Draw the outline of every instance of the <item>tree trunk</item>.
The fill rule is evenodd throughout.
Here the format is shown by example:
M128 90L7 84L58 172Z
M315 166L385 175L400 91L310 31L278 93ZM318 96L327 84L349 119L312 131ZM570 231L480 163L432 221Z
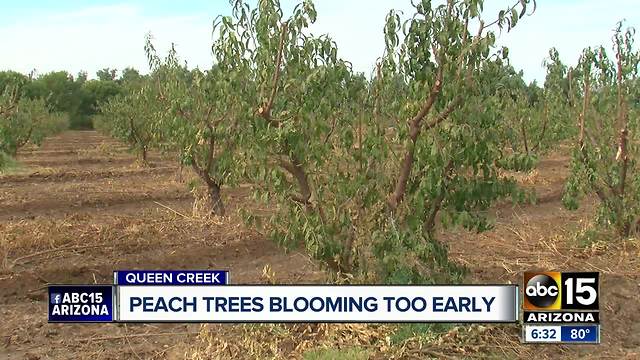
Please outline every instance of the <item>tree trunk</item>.
M144 146L143 146L140 151L139 157L140 156L141 165L144 167L148 167L149 165L147 158L147 148Z
M221 190L219 185L214 183L209 185L208 188L210 200L211 200L212 212L214 215L223 216L225 215L225 210L221 195Z
M521 118L520 120L521 132L523 138L523 142L526 154L528 157L530 154L527 133L524 122L524 118Z
M209 197L211 201L212 212L214 215L223 216L225 215L225 210L221 195L221 185L211 178L208 172L202 170L202 169L194 158L192 164L192 166L195 171L206 184L208 188Z

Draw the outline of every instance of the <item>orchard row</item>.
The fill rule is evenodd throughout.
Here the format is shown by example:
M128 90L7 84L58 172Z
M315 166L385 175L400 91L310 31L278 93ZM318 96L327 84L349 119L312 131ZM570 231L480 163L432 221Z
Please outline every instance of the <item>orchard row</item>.
M7 166L15 156L20 148L30 143L39 144L47 136L52 135L68 128L68 116L64 113L56 113L52 112L48 109L44 100L40 98L32 99L25 97L21 97L16 89L7 87L3 92L0 92L0 170Z

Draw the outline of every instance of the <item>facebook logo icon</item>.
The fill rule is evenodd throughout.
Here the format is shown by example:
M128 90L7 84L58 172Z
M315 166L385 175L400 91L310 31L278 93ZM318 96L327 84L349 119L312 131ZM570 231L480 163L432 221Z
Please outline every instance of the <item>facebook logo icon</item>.
M52 304L61 304L62 300L62 297L60 293L53 293L49 296L51 296L51 299L50 300Z

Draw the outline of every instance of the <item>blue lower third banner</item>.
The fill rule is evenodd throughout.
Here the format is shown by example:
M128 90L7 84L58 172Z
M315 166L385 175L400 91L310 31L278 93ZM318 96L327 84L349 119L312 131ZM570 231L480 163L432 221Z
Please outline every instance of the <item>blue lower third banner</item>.
M112 322L114 319L114 287L111 285L52 285L48 287L48 318L49 322Z
M224 323L247 322L265 323L282 322L339 322L343 323L384 322L445 322L458 323L517 322L519 309L518 288L514 285L409 286L295 285L238 285L216 286L128 286L117 286L117 314L115 321L128 322L217 322Z

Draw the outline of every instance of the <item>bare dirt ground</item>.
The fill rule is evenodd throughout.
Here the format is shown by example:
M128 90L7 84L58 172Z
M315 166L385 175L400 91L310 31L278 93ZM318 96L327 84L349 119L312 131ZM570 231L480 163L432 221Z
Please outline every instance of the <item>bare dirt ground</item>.
M112 283L112 270L154 268L180 269L197 268L230 269L233 283L307 283L323 281L324 277L318 266L301 253L286 253L243 225L235 215L225 221L192 216L193 197L173 158L156 154L151 155L152 168L140 168L122 144L94 132L67 132L44 142L43 147L24 150L18 157L21 167L0 178L0 359L67 359L228 358L233 357L256 358L260 352L243 348L241 342L252 336L258 345L275 348L262 353L291 358L300 357L300 348L290 340L276 343L277 337L260 339L251 326L236 326L164 324L47 324L46 285L50 283ZM602 275L602 344L598 346L526 346L519 343L517 326L454 328L430 343L407 341L400 350L388 348L387 328L369 325L343 326L283 327L280 336L303 331L306 343L332 332L343 339L335 347L354 345L370 348L371 358L486 358L640 358L640 247L637 240L618 242L597 242L584 247L574 235L587 226L595 204L590 200L577 212L565 211L560 202L561 189L567 175L568 157L561 154L544 159L537 170L519 179L522 184L536 190L542 200L537 205L497 206L495 210L496 227L480 235L459 231L443 234L443 240L449 243L452 257L470 269L469 283L520 283L521 272L528 270L600 271ZM230 214L236 207L249 201L246 188L224 189Z

